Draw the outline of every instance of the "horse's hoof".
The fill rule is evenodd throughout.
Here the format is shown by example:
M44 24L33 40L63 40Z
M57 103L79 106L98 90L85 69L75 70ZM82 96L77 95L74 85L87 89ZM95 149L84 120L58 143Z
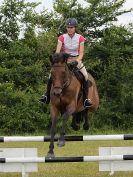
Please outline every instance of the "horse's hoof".
M85 130L89 130L89 125L87 124L83 124L83 129Z
M54 153L50 153L48 152L46 157L49 158L55 158L55 157Z
M74 131L76 131L80 130L80 125L75 125L71 124L71 128L72 127Z
M58 140L57 145L58 147L62 147L65 146L65 140Z

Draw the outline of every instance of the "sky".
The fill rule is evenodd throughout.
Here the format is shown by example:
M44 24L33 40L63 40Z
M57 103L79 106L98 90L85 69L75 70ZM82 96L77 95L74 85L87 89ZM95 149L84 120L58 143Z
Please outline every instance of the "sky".
M118 17L118 22L115 23L118 25L127 25L129 23L133 23L133 12L129 13L127 13L122 15ZM40 11L44 7L49 10L52 10L52 8L54 0L34 0L35 2L38 1L36 2L41 2L41 4L38 8L37 10ZM127 10L131 8L133 8L133 0L126 0L124 4L123 9ZM86 2L83 0L78 0L79 3L84 6L86 5ZM26 1L30 1L32 0L28 0Z
M54 0L26 0L24 1L31 2L41 2L41 5L38 6L37 9L38 12L42 10L44 8L50 10L48 11L52 10L52 8ZM133 23L133 12L129 13L127 13L122 15L118 17L118 22L115 24L120 25L118 24L123 25L127 25L129 23ZM126 2L124 4L123 9L129 10L127 9L133 8L133 0L126 0ZM79 3L81 3L81 5L85 6L86 4L87 3L83 0L78 0ZM1 4L3 0L0 0L0 6Z

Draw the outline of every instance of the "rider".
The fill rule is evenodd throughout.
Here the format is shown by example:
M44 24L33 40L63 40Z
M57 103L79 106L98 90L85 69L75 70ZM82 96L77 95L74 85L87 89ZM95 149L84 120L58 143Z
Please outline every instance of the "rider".
M84 46L85 38L81 35L77 33L76 32L76 28L78 25L78 23L76 19L74 18L68 18L66 22L66 27L67 33L64 34L58 37L58 42L57 44L56 53L60 53L60 52L63 47L64 52L69 54L70 56L67 62L70 63L76 61L78 62L78 64L77 66L80 70L84 76L85 78L84 84L83 84L85 91L85 95L86 99L84 101L84 107L87 108L91 107L92 104L90 99L88 97L88 89L89 85L88 74L85 67L82 62L83 57L84 53ZM50 101L50 91L52 82L50 78L49 78L47 86L47 91L42 97L40 100L41 102L46 103L48 104Z

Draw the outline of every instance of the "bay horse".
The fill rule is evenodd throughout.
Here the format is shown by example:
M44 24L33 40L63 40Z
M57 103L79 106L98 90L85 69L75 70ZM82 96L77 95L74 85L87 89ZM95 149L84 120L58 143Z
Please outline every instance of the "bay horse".
M62 147L63 146L65 145L65 138L64 138L67 120L70 114L71 115L73 116L72 120L72 124L73 128L74 128L76 124L76 128L74 129L79 129L80 118L83 114L83 112L85 117L83 117L85 120L84 125L84 129L88 129L89 128L88 121L88 117L87 115L88 111L94 112L98 109L99 103L99 98L97 89L95 81L93 77L88 73L88 77L92 84L89 88L89 93L88 97L92 100L92 105L89 109L85 109L83 105L83 95L79 96L81 92L81 85L80 81L76 78L74 74L68 67L67 60L69 56L67 54L61 53L55 53L51 58L51 65L52 63L51 69L51 73L52 85L50 93L50 98L51 102L50 109L50 114L52 122L51 129L51 137L48 154L46 155L49 157L54 157L54 137L56 133L56 121L60 113L62 115L63 121L59 139L58 142L58 146Z

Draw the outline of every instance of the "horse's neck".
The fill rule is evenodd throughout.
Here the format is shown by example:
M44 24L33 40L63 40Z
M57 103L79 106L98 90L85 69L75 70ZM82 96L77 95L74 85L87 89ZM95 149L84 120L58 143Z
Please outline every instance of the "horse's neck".
M69 69L67 65L66 66L66 71L68 74L67 73L68 77L68 80L71 81L72 77L72 73Z
M70 82L69 89L70 87L74 89L76 88L74 87L78 85L76 84L80 84L78 80L72 71L69 71L71 70L67 67L68 76L69 84Z

